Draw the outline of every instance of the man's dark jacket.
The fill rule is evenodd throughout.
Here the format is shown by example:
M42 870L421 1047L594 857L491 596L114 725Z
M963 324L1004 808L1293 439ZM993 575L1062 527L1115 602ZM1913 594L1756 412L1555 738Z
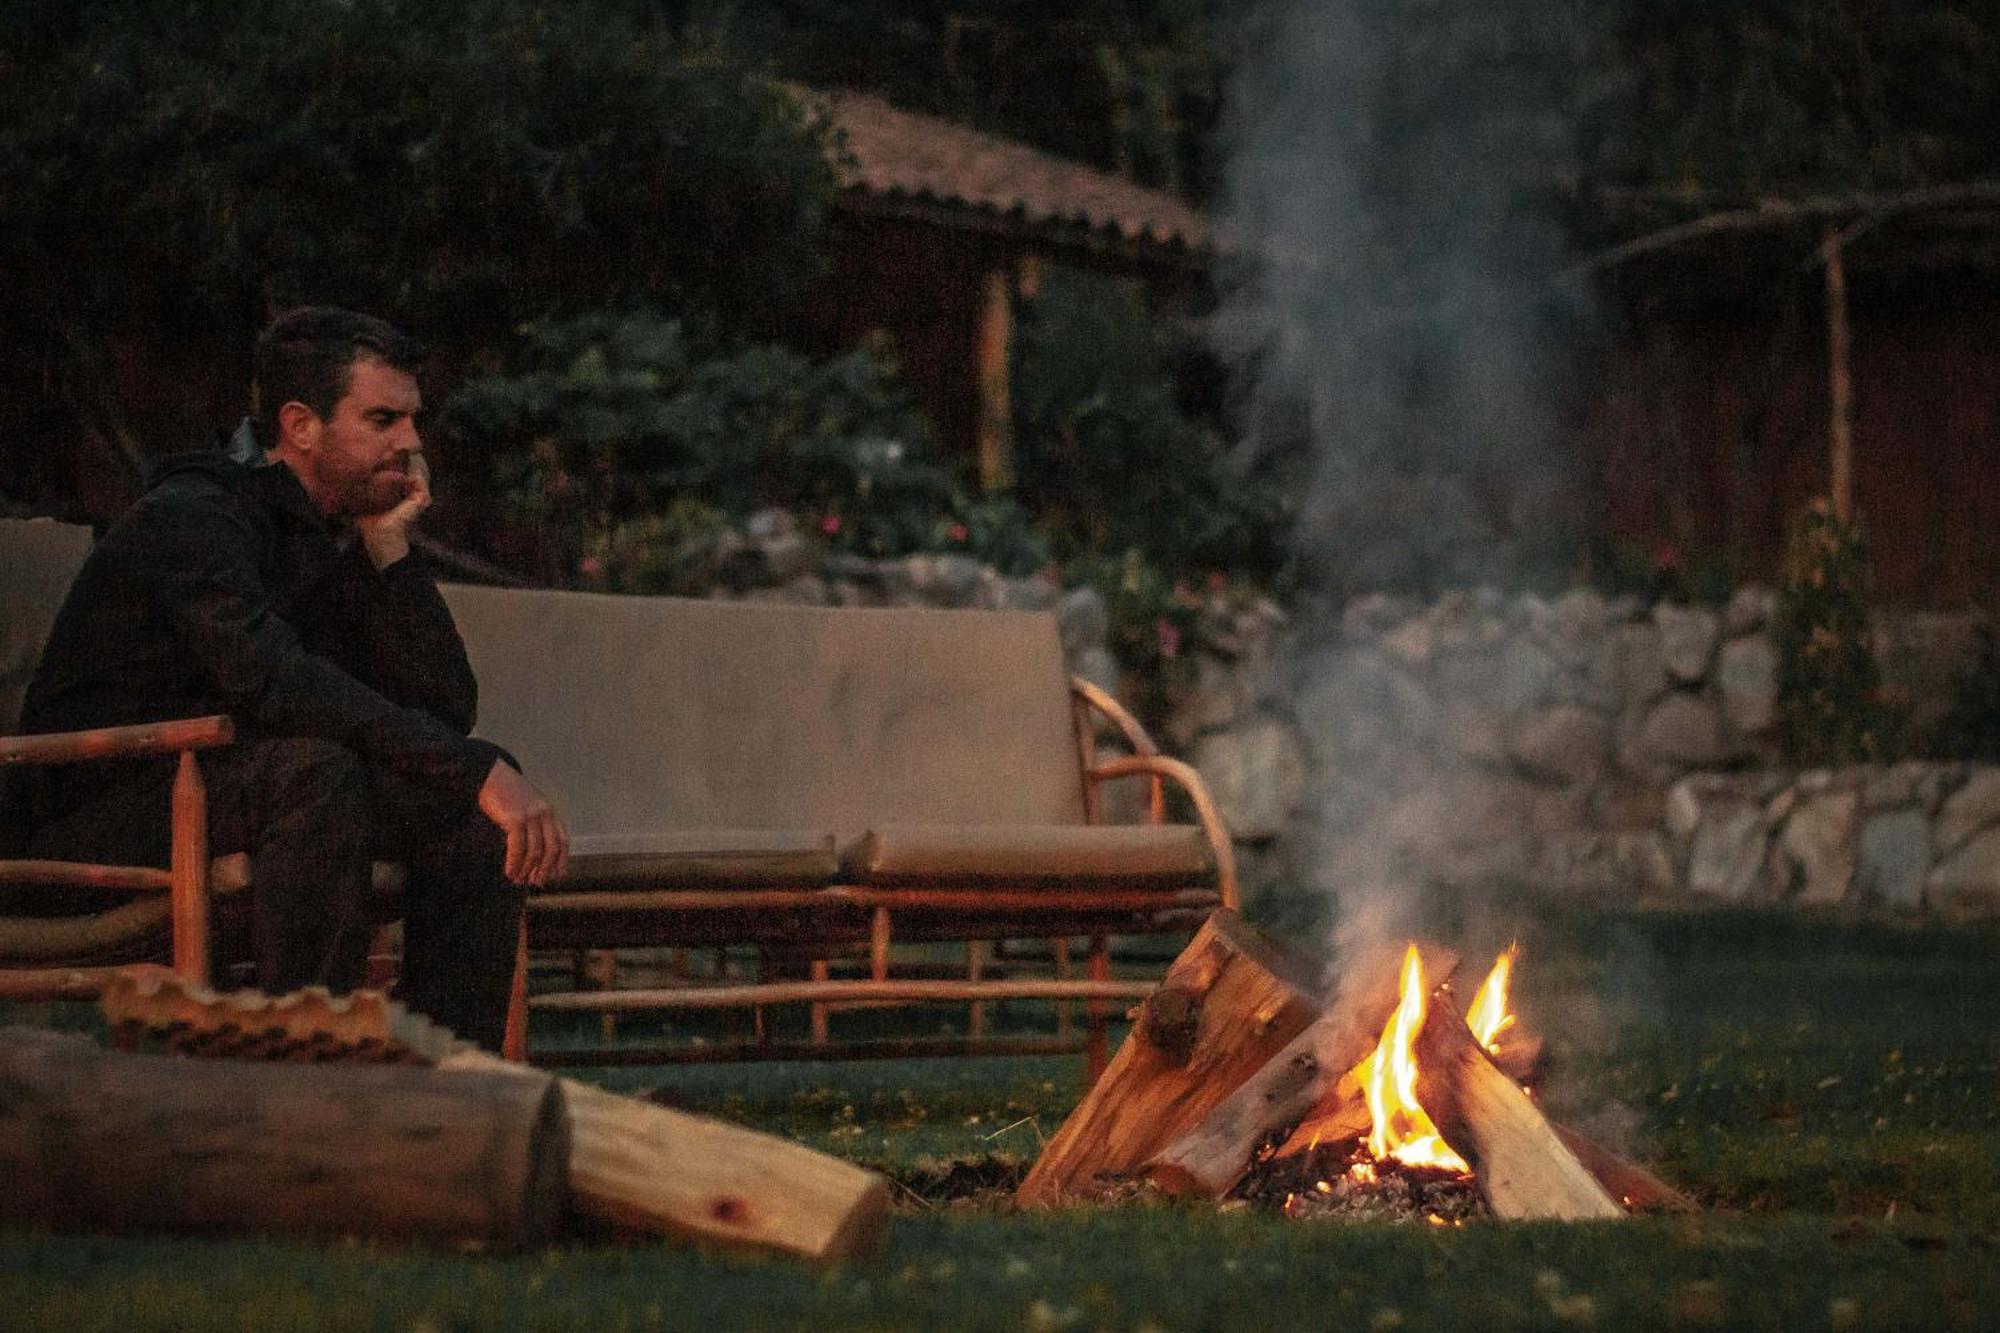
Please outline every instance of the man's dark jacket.
M23 706L22 730L45 733L227 712L245 737L317 737L351 747L375 770L445 806L470 811L499 749L467 737L475 716L476 686L459 634L418 552L378 572L359 542L318 514L292 470L283 465L248 466L215 450L168 459L154 474L144 495L96 544L59 613ZM57 814L116 780L123 766L71 765L60 770L59 785L38 792L38 815Z

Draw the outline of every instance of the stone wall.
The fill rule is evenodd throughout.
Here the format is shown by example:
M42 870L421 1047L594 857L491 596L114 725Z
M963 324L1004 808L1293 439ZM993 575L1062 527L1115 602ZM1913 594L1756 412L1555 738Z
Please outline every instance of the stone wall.
M1447 595L1427 605L1379 595L1350 602L1330 643L1305 651L1283 611L1264 597L1225 588L1206 593L1165 685L1159 740L1202 771L1236 837L1250 901L1267 891L1333 891L1366 876L1472 888L1512 885L1555 894L1705 901L1843 904L1964 912L2000 907L2000 772L1961 765L1913 765L1799 774L1781 768L1775 734L1777 653L1770 629L1773 593L1753 586L1720 608L1650 605L1580 589L1552 599L1486 590ZM1092 589L1063 589L1044 576L1010 580L966 557L928 555L881 561L818 555L776 516L753 523L728 596L822 604L1053 609L1071 669L1131 701L1109 649L1110 616ZM1973 650L1973 617L1923 613L1878 624L1878 657L1919 732L1936 722ZM1113 802L1136 806L1136 785Z

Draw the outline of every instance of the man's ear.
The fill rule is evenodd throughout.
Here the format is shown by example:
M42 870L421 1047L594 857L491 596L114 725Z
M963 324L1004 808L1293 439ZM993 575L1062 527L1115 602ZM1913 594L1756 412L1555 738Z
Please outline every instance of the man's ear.
M323 424L321 418L312 408L300 401L292 400L281 405L277 412L278 438L277 444L280 448L289 447L310 451L316 447Z

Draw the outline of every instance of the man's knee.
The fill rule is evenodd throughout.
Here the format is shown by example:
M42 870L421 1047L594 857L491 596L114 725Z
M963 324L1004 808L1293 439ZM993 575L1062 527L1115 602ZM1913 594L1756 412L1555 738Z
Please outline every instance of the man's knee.
M303 836L326 845L328 854L343 859L364 859L373 840L370 788L366 766L357 752L336 742L315 738L274 738L251 742L256 749L244 779L257 787L249 806L262 812L253 822L262 830L250 840L260 843Z

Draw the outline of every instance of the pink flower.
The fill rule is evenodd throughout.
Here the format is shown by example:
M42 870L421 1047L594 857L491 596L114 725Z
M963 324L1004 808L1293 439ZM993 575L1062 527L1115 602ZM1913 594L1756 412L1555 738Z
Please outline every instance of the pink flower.
M1156 622L1156 635L1162 657L1169 659L1177 657L1181 644L1181 633L1178 627L1164 617L1160 617Z
M969 530L964 523L953 523L948 530L948 535L953 542L965 542L969 535Z
M836 535L841 531L842 523L838 515L829 513L823 518L820 524L820 529L827 537Z
M605 565L601 556L593 554L582 558L579 563L578 569L581 574L588 578L595 579L603 576Z

